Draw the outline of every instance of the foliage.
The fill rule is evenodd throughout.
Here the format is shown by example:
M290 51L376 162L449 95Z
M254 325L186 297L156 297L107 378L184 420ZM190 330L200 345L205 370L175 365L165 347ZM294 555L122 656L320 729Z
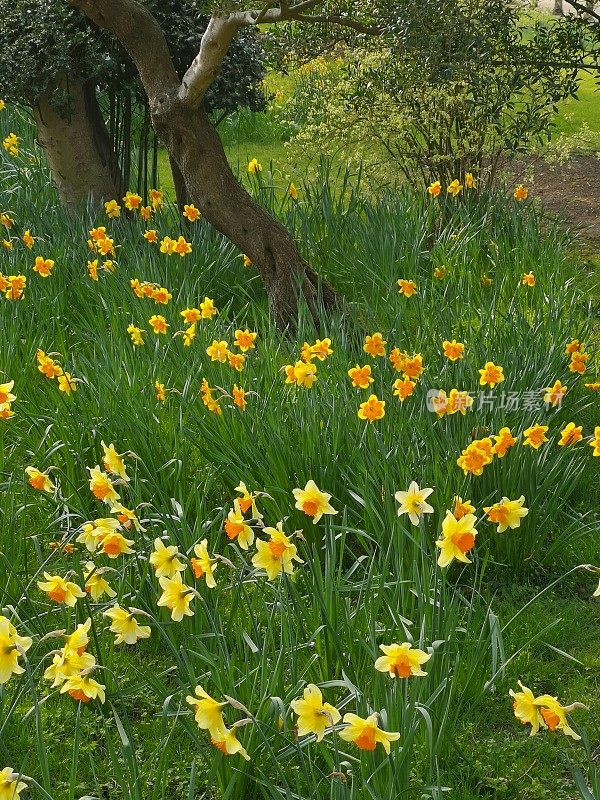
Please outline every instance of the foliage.
M533 743L513 718L507 691L519 676L538 692L560 693L563 701L588 700L583 678L576 697L566 697L560 677L573 668L552 601L565 585L579 617L593 614L591 595L597 579L577 566L597 553L599 521L590 498L598 486L598 462L586 441L565 449L556 444L558 432L572 417L590 433L596 421L592 395L569 369L564 344L574 337L590 342L593 315L584 300L570 238L550 223L541 225L534 206L483 191L432 200L408 190L369 200L345 172L334 183L324 166L315 182L295 176L298 199L265 168L248 179L259 200L293 228L309 260L347 296L350 313L366 332L382 331L391 345L423 353L426 370L404 404L391 395L395 372L387 358L370 359L339 315L323 321L334 352L317 366L318 380L311 390L285 383L284 368L316 334L308 314L300 320L298 339L282 338L269 319L258 276L232 247L201 220L189 223L170 205L145 222L132 212L111 220L96 206L69 217L59 208L28 131L18 129L21 155L3 157L0 187L14 225L5 231L2 274L27 273L25 296L20 302L0 298L2 375L15 379L14 418L0 421L0 505L5 531L0 542L0 607L32 641L23 675L13 675L0 694L0 761L25 774L34 800L97 796L111 800L163 800L170 797L329 800L388 800L390 796L444 797L448 786L468 800L464 772L496 791L479 744L484 733L505 752L563 752L563 734L544 731ZM123 452L131 482L115 484L126 506L136 509L146 531L126 531L135 552L115 559L95 553L122 606L132 606L152 636L134 645L115 645L102 612L114 603L82 598L72 610L55 604L36 587L44 569L83 584L82 566L91 556L77 540L83 522L111 514L90 492L88 468L102 462L102 440ZM311 681L344 713L380 711L385 729L403 733L388 757L351 747L332 731L321 744L295 734L290 704ZM268 526L282 519L303 560L292 574L268 581L223 529L239 481L268 494L256 500ZM204 537L218 554L215 590L184 572L196 589L192 616L176 624L157 602L160 590L148 560L156 537L177 546L185 563ZM467 414L438 417L424 406L428 389L455 385L477 392L480 366L491 357L505 368L507 391L535 393L559 376L569 388L562 408L501 407L502 386ZM99 665L92 675L108 688L106 703L79 703L53 689L43 675L63 635L91 617L90 647ZM199 682L218 699L228 696L227 722L252 720L236 729L252 761L221 755L195 725L185 698ZM434 543L455 493L475 503L479 533L471 564L439 568ZM506 423L518 434L518 444L479 476L463 475L455 460L477 427L493 433ZM394 680L373 670L380 643L409 640L432 654L424 677ZM355 413L367 393L352 388L346 371L357 362L373 365L373 391L386 400L386 416L371 425ZM206 350L214 339L232 342L236 330L248 326L259 334L242 372L209 358ZM433 488L431 513L415 527L398 514L393 494L414 479ZM337 514L314 524L295 506L292 491L311 478L331 494ZM499 534L481 510L505 494L512 498L524 493L530 511L519 529ZM103 225L116 244L115 271L99 270L97 282L87 274L89 230ZM209 295L220 313L200 322L189 348L183 344L181 310L198 304ZM79 381L69 396L37 369L36 349L42 348ZM192 253L168 256L142 237L147 227L191 242ZM168 287L174 296L165 306L133 293L133 277ZM540 418L549 426L550 442L536 452L523 445L522 430ZM35 493L23 473L31 464L51 472L58 494ZM455 337L467 343L465 358L452 364L440 354L442 340ZM199 391L203 376L214 389L223 413L217 416L202 404ZM497 596L517 574L521 581L499 620ZM55 261L51 276L43 279L30 268L38 255ZM419 291L409 299L396 293L398 277L413 278ZM162 313L171 327L167 336L153 335L148 318ZM231 403L234 381L249 391L245 412ZM144 330L145 345L134 346L126 330L131 323ZM0 120L2 138L18 126L5 109ZM579 710L571 720L578 730L598 713ZM575 743L568 751L574 765L585 765L585 752ZM538 800L534 778L520 789L524 800ZM37 239L30 251L20 238L27 227ZM165 383L166 400L156 398L154 381ZM537 285L523 286L522 274L533 270ZM528 611L547 599L535 621ZM267 536L255 519L256 537ZM598 367L593 351L587 371Z
M365 39L363 47L345 50L343 67L305 71L283 113L286 118L295 121L299 130L294 142L306 153L343 151L353 153L362 142L361 153L373 167L382 162L394 165L411 181L418 177L425 183L438 179L447 182L470 171L492 179L500 155L521 153L549 138L558 102L575 94L588 45L585 30L577 20L543 18L524 24L516 7L499 0L412 2L402 3L382 42Z

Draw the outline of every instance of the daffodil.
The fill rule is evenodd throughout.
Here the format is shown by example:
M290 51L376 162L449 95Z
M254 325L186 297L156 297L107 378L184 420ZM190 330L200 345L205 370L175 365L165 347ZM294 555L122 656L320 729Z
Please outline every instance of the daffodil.
M229 511L224 527L227 537L232 541L236 538L240 548L247 551L254 540L254 532L246 522L242 513L239 499L234 500L234 508Z
M404 514L408 514L410 521L414 526L418 526L420 519L423 514L433 513L434 508L424 501L432 494L433 488L428 488L420 489L416 482L412 481L409 486L408 491L396 491L395 498L399 505L397 512L399 517Z
M149 626L141 626L137 621L132 611L123 608L117 603L111 608L103 612L103 615L111 620L110 631L116 634L115 645L124 643L132 645L136 643L140 639L150 638L151 630Z
M86 562L83 572L85 581L84 588L94 602L98 602L105 594L109 598L113 598L117 595L103 575L109 570L106 568L98 567L92 562Z
M153 567L157 578L165 577L173 578L176 573L185 571L186 565L179 558L180 554L176 545L165 546L161 539L158 536L154 541L154 549L149 558L149 562Z
M18 662L19 658L22 658L32 645L32 640L30 637L20 636L12 623L5 617L0 614L0 685L7 683L11 676L23 674L25 670Z
M159 578L159 583L163 591L156 605L162 607L167 607L171 612L171 617L173 621L180 622L184 616L193 616L194 613L190 607L190 603L196 595L196 591L183 583L181 575L178 571L172 578L164 577Z
M545 434L548 432L548 426L536 424L527 429L523 433L524 438L523 445L525 446L529 446L537 450L544 443L549 441Z
M73 607L75 606L77 599L85 597L85 593L76 584L65 579L58 575L54 575L44 572L44 581L38 581L37 585L43 591L53 600L58 603Z
M118 453L112 443L107 446L102 440L101 442L101 446L103 450L103 464L105 469L109 472L117 475L124 481L129 482L130 479L126 472L125 464L122 455Z
M303 697L293 700L290 705L294 713L298 716L297 723L298 736L315 735L318 742L322 740L327 729L336 725L342 719L339 711L332 705L324 701L320 690L315 684L310 684L304 689Z
M560 446L566 446L574 444L582 440L583 436L582 432L583 426L576 426L574 422L569 422L560 432L560 439L557 444Z
M418 649L413 649L411 643L405 642L401 644L381 645L379 649L385 654L376 659L374 666L377 671L389 673L390 677L394 678L398 677L403 678L407 678L413 676L425 676L428 674L421 669L421 665L429 661L432 655Z
M211 735L218 734L225 728L221 709L228 704L216 701L199 685L195 687L195 697L188 695L186 701L194 710L195 721L199 728L209 731Z
M505 379L502 367L495 365L493 362L489 361L485 363L484 368L479 370L480 376L480 385L489 385L489 387L493 389L494 387Z
M313 518L313 524L317 523L323 515L333 515L339 513L330 505L331 494L321 491L312 479L306 483L305 489L296 488L292 491L296 501L295 508L302 511L308 516Z
M94 468L89 468L90 476L89 486L92 493L97 499L110 505L120 500L120 497L114 488L112 482L109 477L97 466Z
M228 729L223 726L222 728L211 732L211 743L226 756L238 754L246 760L250 760L250 756L237 738L235 729Z
M55 485L49 477L48 470L43 472L31 466L26 466L25 471L28 478L28 482L35 490L51 493L55 491L56 487Z
M269 536L269 541L256 540L257 553L252 557L252 563L255 568L264 570L269 580L274 580L282 571L288 574L292 574L294 569L293 561L303 563L302 559L297 555L297 548L283 531L283 523L279 521L276 528L270 527L264 528L264 533Z
M371 365L365 365L361 367L356 363L356 366L348 370L347 375L351 379L353 388L360 388L364 389L368 388L370 384L374 382L374 378L371 375Z
M467 564L471 562L466 555L474 546L477 533L475 527L476 517L472 514L468 514L457 520L449 510L442 524L442 534L440 539L435 542L440 551L438 562L439 567L447 567L454 559Z
M60 688L60 693L67 693L75 700L86 703L97 698L101 703L105 703L105 687L90 676L78 674L71 677L66 680Z
M26 783L20 780L21 774L13 771L12 767L5 767L0 772L0 800L22 800L21 793L28 788Z
M510 500L504 496L501 501L489 507L484 507L484 511L487 515L490 522L498 523L497 532L502 533L509 528L514 529L520 527L521 521L528 513L528 508L524 507L525 498L523 495L517 500Z
M214 572L218 565L215 559L210 558L207 547L207 539L204 539L194 546L195 557L191 557L190 561L194 575L198 579L204 577L207 588L216 588L216 582L214 576Z
M344 714L343 722L348 725L339 732L339 737L345 741L354 743L358 748L370 751L374 751L378 743L381 744L389 756L391 750L390 743L396 741L400 738L400 733L396 732L387 732L378 727L378 714L372 714L365 719L351 713Z
M385 416L385 401L379 400L375 394L371 394L367 400L359 405L359 409L357 413L359 418L370 423L380 420Z

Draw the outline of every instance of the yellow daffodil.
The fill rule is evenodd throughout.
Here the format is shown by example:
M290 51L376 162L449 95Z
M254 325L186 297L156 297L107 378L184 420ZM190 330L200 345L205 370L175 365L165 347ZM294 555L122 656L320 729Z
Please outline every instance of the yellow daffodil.
M306 483L305 489L295 488L293 494L296 501L295 508L301 510L308 516L313 518L313 524L317 523L323 515L333 515L339 513L330 505L331 494L321 491L312 479Z
M244 550L248 550L254 539L254 532L246 522L242 513L239 499L234 500L234 508L229 511L224 527L228 539L232 541L236 539L240 547Z
M303 697L293 700L290 705L294 713L298 716L297 723L298 736L315 735L318 742L322 740L327 729L336 725L342 719L339 711L332 705L324 701L320 690L315 684L308 684L304 690Z
M269 541L256 540L257 553L252 557L252 563L254 567L265 571L269 580L274 580L282 571L288 574L292 574L294 569L293 561L303 563L302 559L297 555L297 548L283 531L283 522L278 522L276 528L266 527L263 532L269 536Z
M19 658L22 658L32 645L32 640L30 637L20 636L12 623L4 616L0 615L0 685L7 683L11 676L23 674L25 670L18 662Z
M151 630L149 626L140 626L134 616L133 612L120 607L118 603L109 609L103 612L104 616L111 620L110 631L116 634L115 646L123 643L131 645L137 643L138 640L150 638Z
M186 564L179 560L179 552L176 545L165 546L161 539L158 536L154 541L154 549L149 558L149 562L153 567L157 578L165 576L172 579L176 573L185 571Z
M422 671L421 665L430 660L432 655L418 649L413 649L412 644L405 642L401 644L381 645L379 649L385 654L377 658L374 665L375 669L381 672L387 672L393 678L407 678L413 676L427 676L426 672Z
M44 572L44 581L38 581L37 586L53 600L57 603L66 605L70 607L74 607L78 599L85 597L85 593L76 584L65 579L58 575L54 575Z
M472 514L468 514L457 520L451 512L448 510L442 524L442 534L440 539L436 541L436 545L440 550L438 565L443 568L451 564L454 559L467 564L471 562L466 555L474 546L477 533L475 527L476 517Z
M190 603L196 595L196 591L183 583L181 575L178 571L172 578L164 577L159 578L159 583L163 591L157 603L158 607L167 607L171 612L171 617L173 621L180 622L184 616L193 616L194 613L190 607Z
M56 486L48 476L48 470L43 472L31 466L27 466L25 470L28 480L29 485L36 490L51 493L55 491Z
M387 732L379 728L378 723L378 714L372 714L365 719L351 713L344 715L343 721L348 725L339 732L339 737L345 741L354 743L360 749L370 751L374 751L378 743L382 745L387 755L389 755L391 750L390 743L396 741L400 738L400 733L396 732Z
M214 572L218 565L215 559L210 558L207 547L207 539L204 539L194 546L195 557L191 557L190 561L195 578L198 579L205 578L207 588L216 588L216 582L214 576Z
M524 507L525 498L523 495L517 500L510 500L504 496L500 502L488 507L484 507L484 511L488 517L489 521L494 523L498 523L497 532L501 533L505 532L508 528L515 529L520 527L521 521L528 513L528 508Z
M209 731L211 735L218 734L225 728L221 709L228 704L216 701L199 685L195 687L195 697L188 695L186 701L194 710L195 721L199 728Z

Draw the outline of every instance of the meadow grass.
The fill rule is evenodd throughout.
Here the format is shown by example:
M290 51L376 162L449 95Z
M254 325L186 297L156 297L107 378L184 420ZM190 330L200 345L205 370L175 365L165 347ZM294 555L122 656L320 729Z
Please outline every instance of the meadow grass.
M26 132L20 157L4 159L1 175L3 208L14 220L2 258L2 275L26 274L24 299L1 303L2 373L15 381L14 418L2 420L0 609L33 644L20 659L26 670L0 687L0 762L23 774L33 798L281 798L347 800L420 797L572 798L591 768L589 754L598 743L598 605L590 598L598 578L578 566L598 562L598 462L587 443L597 421L597 396L583 385L599 368L592 351L585 376L570 371L565 345L573 339L593 342L595 318L588 299L595 282L574 257L571 237L527 204L477 192L433 201L403 190L372 200L346 172L298 182L299 201L287 197L285 181L264 171L245 180L258 199L293 229L305 257L345 296L344 306L317 330L304 310L292 335L274 329L256 270L201 220L191 225L169 204L147 224L123 209L118 220L91 206L70 217L60 207ZM130 481L113 480L124 505L135 510L144 530L122 529L135 552L113 559L78 542L84 522L112 515L90 492L88 468L103 464L102 440L123 453ZM381 728L402 733L388 757L342 741L342 722L320 742L296 735L290 704L313 682L342 713L379 714ZM271 582L224 528L242 480L252 492L268 527L282 520L303 562ZM106 687L106 701L76 702L43 676L64 636L89 619L95 678ZM584 745L547 730L532 740L513 717L508 691L520 679L534 690L591 706L572 715ZM157 537L178 548L186 584L195 587L191 616L178 623L157 602L162 592L149 561ZM473 501L479 531L469 564L437 565L436 537L456 495ZM227 705L223 712L252 759L222 755L195 723L187 698L198 684ZM55 602L37 586L45 571L85 585L84 564L105 568L116 598L81 598L72 609ZM381 644L406 641L430 654L425 677L393 679L373 669ZM508 425L518 441L502 458L495 457L479 476L463 473L455 461L470 442L497 434ZM297 363L302 344L327 335L333 352L320 362L313 388L286 383L285 366ZM152 635L134 645L116 645L103 613L116 603L131 609ZM403 403L391 391L399 373L387 358L393 348L423 355L424 373ZM259 335L240 373L205 352L214 340L233 346L235 331L247 327ZM482 510L504 497L524 497L529 513L518 529L499 534ZM330 495L336 512L315 524L296 506L293 491L311 479ZM115 242L114 270L88 276L89 231L102 224ZM432 489L432 511L412 526L393 498L413 480ZM466 389L476 397L468 413L438 416L426 406L427 392ZM192 576L193 548L205 538L217 565L213 590ZM184 345L181 309L197 307L206 296L213 300L219 315L199 321L193 342ZM78 381L69 396L37 369L41 349ZM165 255L142 237L147 227L193 244L189 255ZM131 291L132 278L169 289L173 296L165 306ZM370 424L356 414L371 391L386 402L384 418ZM489 359L504 367L505 381L493 389L479 386L479 371ZM47 470L57 489L41 494L26 483L25 466ZM549 441L537 450L524 445L523 431L537 421L547 425ZM367 391L352 387L347 369L369 363L375 380ZM559 433L571 419L584 426L584 442L558 447ZM559 379L569 388L563 403L553 408L542 404L543 390ZM364 350L364 337L379 331L387 342L385 357L371 358ZM453 363L442 355L442 341L455 338L465 344L465 357ZM36 255L56 261L50 277L42 278L31 270ZM199 396L205 378L222 413L212 413ZM170 326L167 336L152 333L149 318L161 313ZM418 291L410 299L398 293L397 278L414 280ZM245 411L233 405L233 383L248 391ZM37 239L31 251L18 238L27 227ZM261 521L247 513L257 539L266 539ZM143 330L143 345L133 345L127 325ZM156 398L155 382L165 384L165 402ZM535 286L522 285L522 275L534 272Z

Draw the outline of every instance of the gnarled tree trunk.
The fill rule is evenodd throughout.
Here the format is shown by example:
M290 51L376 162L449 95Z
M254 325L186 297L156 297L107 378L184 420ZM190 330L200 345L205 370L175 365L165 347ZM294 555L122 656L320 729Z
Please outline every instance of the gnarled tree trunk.
M82 202L120 197L122 188L119 173L113 158L109 137L96 97L94 85L73 82L69 82L67 89L71 98L71 115L67 118L62 117L50 104L46 96L39 97L33 108L39 144L44 148L51 172L63 203L68 206L74 206Z
M259 205L238 181L231 170L218 135L203 108L192 110L184 106L174 97L164 96L151 107L153 125L183 177L190 200L201 210L206 220L235 244L250 258L261 274L277 324L283 328L297 319L299 294L305 299L314 318L318 323L318 308L323 302L327 307L335 304L335 295L327 284L322 285L320 299L317 277L300 255L290 232Z
M281 329L297 323L300 299L305 298L315 322L319 323L320 299L324 306L335 306L337 298L333 290L324 282L320 284L316 276L301 256L290 232L255 201L234 176L226 158L221 142L203 107L203 95L218 73L222 60L239 25L229 23L227 15L212 20L202 39L204 49L194 61L188 72L194 73L201 66L201 79L180 79L174 67L164 35L158 23L145 6L135 0L68 0L71 4L84 12L93 22L115 34L135 63L149 100L153 126L185 181L189 197L210 223L249 257L261 274L276 322ZM224 25L224 38L218 35ZM205 49L210 55L204 58Z

